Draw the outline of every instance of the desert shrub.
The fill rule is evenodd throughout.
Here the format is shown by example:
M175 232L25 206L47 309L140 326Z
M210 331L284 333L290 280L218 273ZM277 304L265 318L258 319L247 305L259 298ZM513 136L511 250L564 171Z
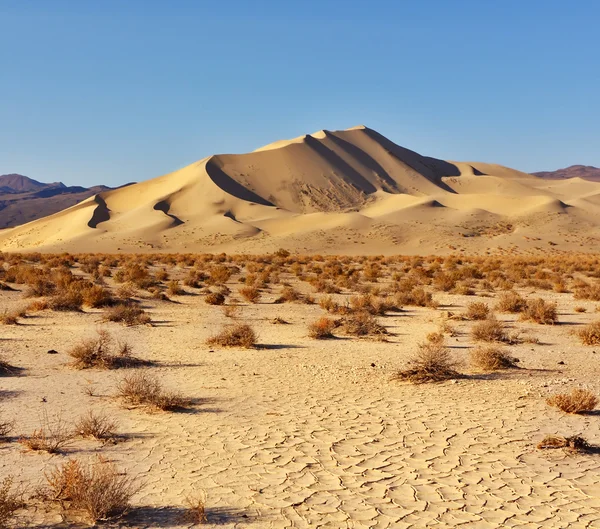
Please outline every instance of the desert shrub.
M548 435L536 445L538 449L563 449L569 452L587 452L591 447L587 441L583 437L577 436L573 436L565 437L557 435Z
M241 323L226 326L222 331L212 336L207 340L207 344L211 346L234 347L252 348L255 346L257 339L256 333L250 325Z
M388 333L385 327L378 323L377 319L371 314L365 311L361 311L343 318L341 322L341 327L345 334L356 336L373 336L382 337Z
M122 515L129 509L129 503L133 495L139 491L141 487L123 471L117 468L116 465L98 456L95 461L85 464L76 459L70 460L54 468L46 473L47 489L46 493L49 498L63 503L69 511L83 513L91 524Z
M556 303L549 303L540 298L533 300L529 300L520 315L520 319L526 321L532 321L539 324L553 324L557 322L557 307Z
M236 319L239 315L240 311L240 307L236 305L227 305L229 306L224 306L222 309L223 314L227 317L232 319Z
M185 294L185 293L184 289L180 286L179 281L175 280L170 280L172 281L169 281L167 289L168 295L172 296L181 295Z
M76 290L66 290L68 291L61 292L50 297L47 301L48 308L54 311L61 311L65 312L69 311L76 312L80 312L83 304L83 296L81 292Z
M576 333L584 345L600 345L600 320L592 322L579 329Z
M513 291L509 291L500 294L496 306L496 310L503 313L518 313L524 310L527 304L527 300L517 293Z
M595 301L600 301L600 283L592 284L584 283L584 284L574 289L574 299L583 299Z
M166 269L162 268L164 269L157 270L154 275L157 281L165 281L169 279L169 275Z
M593 410L598 403L598 398L590 391L585 389L575 388L569 393L554 394L547 399L546 403L551 406L556 407L567 413L579 413Z
M105 413L102 412L98 413L90 409L86 414L80 417L76 423L74 429L77 434L83 437L91 437L100 440L105 440L115 437L115 433L117 428L117 424L115 420Z
M485 346L473 349L470 354L470 360L472 365L477 368L486 371L490 371L502 369L512 368L516 367L516 363L518 360L511 356L500 348L495 346Z
M402 291L395 294L395 304L398 306L406 305L411 306L415 306L437 308L438 304L433 298L431 293L426 291L423 287L415 287L408 291Z
M352 311L360 311L367 312L373 315L384 315L386 312L396 310L396 305L387 299L386 299L368 294L350 297L349 304Z
M250 303L257 303L260 298L261 294L260 289L255 286L252 287L248 286L239 289L239 294Z
M230 279L232 274L232 270L225 265L216 265L211 268L207 281L212 284L217 285L224 284Z
M131 347L126 343L116 343L108 331L101 329L97 331L97 337L83 340L77 344L67 353L74 358L74 367L81 369L96 367L108 369L113 369L121 367L132 367L144 363L131 355Z
M341 291L337 286L330 282L322 279L319 279L312 282L312 285L316 292L332 294L335 293L340 293Z
M483 320L487 319L490 313L489 307L486 303L482 302L477 302L475 301L468 304L466 312L465 317L470 320Z
M107 289L99 285L94 285L88 288L87 288L82 291L82 299L84 304L93 308L98 308L113 305L115 301L110 291Z
M480 321L473 325L471 333L474 340L488 342L505 342L509 341L505 326L503 323L494 318L491 318L486 320Z
M308 327L310 337L316 339L325 339L334 337L333 332L337 325L336 321L332 319L323 316L317 320L311 323Z
M585 313L587 310L587 308L580 306L578 306L574 308L574 311L578 313Z
M222 293L218 292L212 292L208 294L204 297L205 304L206 303L210 305L223 305L225 301L225 297Z
M296 302L300 302L304 300L302 294L292 287L287 286L282 289L281 295L275 300L275 303Z
M25 503L23 500L23 495L21 491L13 487L13 478L9 476L0 481L0 528L2 529L10 527L11 520L17 511L25 507Z
M184 520L194 525L198 525L206 523L208 520L206 512L206 498L204 493L197 493L193 495L189 495L185 497L185 503L186 510L183 516Z
M29 437L20 437L19 442L29 450L34 451L42 451L53 454L58 453L73 441L73 431L68 425L60 416L56 416L52 422L45 411L41 420L41 426L33 432Z
M121 380L117 386L117 395L127 403L167 411L177 410L183 408L189 404L189 400L184 398L178 393L165 390L157 377L149 374L143 371L139 371L126 376Z
M419 345L418 351L414 357L409 360L410 369L399 371L393 378L400 380L406 380L415 383L438 382L459 377L460 375L456 370L456 363L452 358L448 349L442 344L425 343Z
M17 309L19 310L14 310L9 313L6 309L0 316L0 323L7 325L14 325L18 324L18 320L26 315L26 311L22 309Z
M151 323L151 317L142 309L131 304L119 304L110 308L104 313L103 320L109 322L118 322L123 323L128 326L142 325Z

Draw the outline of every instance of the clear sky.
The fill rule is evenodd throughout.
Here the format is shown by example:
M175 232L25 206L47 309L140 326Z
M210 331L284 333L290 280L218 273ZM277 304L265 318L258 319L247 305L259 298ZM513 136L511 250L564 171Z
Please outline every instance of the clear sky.
M600 2L595 0L477 0L361 1L349 0L260 1L108 0L0 0L0 173L17 172L45 181L61 180L69 185L118 184L151 178L179 168L213 153L242 153L279 139L326 129L335 130L363 123L403 146L437 158L494 162L529 171L554 169L577 163L600 166L600 43L598 33Z

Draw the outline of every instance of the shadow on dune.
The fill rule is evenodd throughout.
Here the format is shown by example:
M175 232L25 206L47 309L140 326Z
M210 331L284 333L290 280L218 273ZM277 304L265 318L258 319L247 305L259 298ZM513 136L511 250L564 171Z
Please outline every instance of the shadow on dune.
M105 201L100 195L95 195L94 200L98 205L95 209L90 220L89 219L88 226L91 228L97 228L98 224L110 220L110 211Z
M163 212L167 216L173 219L173 223L172 227L176 227L184 223L183 221L174 215L169 213L170 208L170 204L166 200L162 200L155 204L153 208L155 210Z

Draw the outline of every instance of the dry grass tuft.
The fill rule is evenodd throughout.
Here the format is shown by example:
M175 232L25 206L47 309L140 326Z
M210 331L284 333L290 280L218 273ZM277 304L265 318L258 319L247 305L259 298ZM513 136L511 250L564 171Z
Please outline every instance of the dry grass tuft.
M0 376L10 376L14 375L18 372L18 368L15 367L5 360L0 356Z
M127 403L138 406L144 406L165 411L172 411L185 408L189 404L189 400L184 398L178 393L165 390L156 376L153 376L143 371L140 371L126 376L121 380L117 386L117 396L121 398Z
M503 323L494 318L493 318L478 322L474 325L471 332L473 339L477 341L492 342L505 342L509 341L505 326Z
M513 291L500 294L498 301L496 305L496 310L503 313L518 313L525 309L527 302L524 297Z
M569 393L554 394L547 399L546 403L551 406L559 408L562 411L566 413L578 413L592 411L598 403L598 398L590 391L585 389L575 388Z
M532 321L539 324L554 324L558 321L557 312L557 307L556 303L547 302L540 298L533 300L529 300L520 315L520 319L524 321Z
M311 323L308 327L309 333L309 337L316 339L325 339L334 338L333 331L337 326L337 322L330 318L324 316Z
M115 465L99 456L95 461L85 464L75 459L58 466L53 469L46 474L47 488L46 494L48 498L60 502L71 512L84 514L87 520L93 524L99 521L104 521L122 515L127 512L132 496L139 491L141 487L123 471L118 469Z
M34 451L41 451L53 454L58 453L72 442L74 436L72 430L60 416L55 416L54 421L50 421L45 411L41 420L41 426L37 429L28 437L20 437L19 442L29 450Z
M202 492L186 496L184 504L186 508L183 518L187 522L197 525L203 524L208 522L206 511L206 495Z
M74 359L73 366L79 369L84 369L96 367L107 369L112 369L124 367L131 367L145 363L132 356L130 346L126 343L118 343L113 353L114 340L110 334L104 328L97 331L97 338L83 340L72 348L68 353Z
M77 434L83 437L90 437L99 440L106 440L116 437L117 422L107 414L102 412L98 413L90 409L86 414L79 418L75 425L74 429Z
M382 338L389 333L383 325L379 324L376 318L371 314L367 312L358 312L345 317L341 321L341 327L345 334L353 336L374 336Z
M394 379L401 380L405 380L416 383L439 382L460 377L461 376L456 370L456 363L452 358L448 349L441 343L437 344L428 343L419 345L419 349L415 356L409 361L410 369L399 371L394 377Z
M576 333L584 345L600 345L600 320L590 323L579 329Z
M121 322L128 326L151 324L151 317L142 309L133 305L127 304L119 304L107 310L104 315L104 321L109 322Z
M222 331L208 339L206 343L211 346L234 347L253 348L256 344L258 338L256 333L250 325L241 323L226 326Z
M0 441L1 441L13 430L14 426L14 421L9 421L2 419L2 417L0 414Z
M250 303L257 303L261 297L261 293L260 289L255 286L249 287L244 287L239 289L239 294Z
M225 297L222 293L218 292L212 292L208 294L204 297L205 304L206 303L210 305L223 305L225 301Z
M470 302L467 306L467 310L464 316L469 320L483 320L487 319L490 313L490 309L486 303L474 301L475 302Z
M13 478L8 475L0 484L0 528L4 529L10 527L10 522L16 512L25 507L25 503L23 500L23 493L19 490L13 490Z
M477 368L486 371L491 371L503 369L513 368L517 367L518 360L508 354L500 348L492 345L488 346L478 347L472 350L470 354L470 360L472 365Z

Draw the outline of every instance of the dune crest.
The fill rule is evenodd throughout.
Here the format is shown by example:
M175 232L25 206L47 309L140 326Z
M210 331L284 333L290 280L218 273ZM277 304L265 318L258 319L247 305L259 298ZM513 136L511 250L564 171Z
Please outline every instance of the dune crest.
M576 178L552 182L496 164L445 161L421 155L398 145L363 125L340 131L323 130L289 140L277 141L246 154L213 155L172 173L137 184L100 193L79 204L55 214L14 228L0 231L0 248L4 251L233 251L258 253L282 247L297 251L327 253L443 253L463 250L474 253L496 249L519 252L585 250L600 242L600 184Z

